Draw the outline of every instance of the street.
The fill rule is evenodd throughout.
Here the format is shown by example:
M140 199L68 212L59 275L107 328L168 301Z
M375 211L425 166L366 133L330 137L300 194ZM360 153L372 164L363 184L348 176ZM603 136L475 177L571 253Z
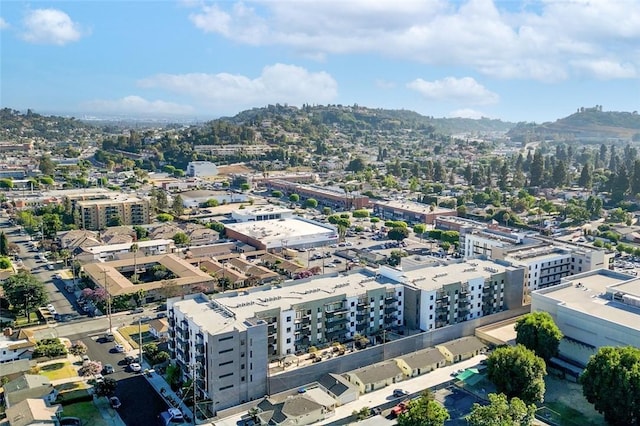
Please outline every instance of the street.
M100 361L102 365L111 364L114 368L114 374L104 375L117 381L116 395L123 405L117 410L124 423L129 426L136 426L157 425L157 415L168 408L168 407L162 398L148 382L142 374L129 371L123 359L128 355L138 356L138 351L131 351L127 353L118 353L114 350L115 342L107 342L102 339L102 333L94 333L90 336L85 333L66 336L73 342L79 340L87 345L87 354L91 360Z

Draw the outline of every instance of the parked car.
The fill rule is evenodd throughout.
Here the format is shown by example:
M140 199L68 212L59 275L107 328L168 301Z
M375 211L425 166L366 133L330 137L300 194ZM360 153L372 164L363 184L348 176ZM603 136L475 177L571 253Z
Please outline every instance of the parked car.
M395 398L399 398L408 395L408 392L404 390L400 389L395 389L393 392L393 397Z
M113 365L109 364L105 364L103 370L105 375L106 374L113 374L115 370L114 369Z
M91 361L90 360L89 356L85 354L85 355L82 356L82 359L83 363L87 362Z
M108 342L112 342L115 341L115 337L113 333L111 332L106 332L104 336L104 340Z
M136 308L132 311L133 314L137 314L142 313L144 312L144 308L140 307Z
M123 353L125 350L124 351L124 346L120 344L116 344L114 347L115 352L119 353Z
M135 362L136 361L136 357L128 355L124 358L124 362L128 365L129 365Z
M140 372L142 369L141 365L139 363L135 362L130 364L129 363L129 367L132 372Z
M158 319L167 317L167 314L164 312L159 312L156 314L156 318L158 318Z
M114 396L109 398L109 401L112 408L117 409L121 407L121 402L117 396Z

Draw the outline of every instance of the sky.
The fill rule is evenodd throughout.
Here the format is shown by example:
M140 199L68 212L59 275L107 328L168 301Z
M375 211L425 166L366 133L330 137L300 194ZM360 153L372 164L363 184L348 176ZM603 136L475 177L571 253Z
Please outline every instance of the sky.
M212 119L271 104L310 105L336 104L410 110L433 117L497 118L507 121L551 122L574 113L580 107L602 106L605 111L631 111L640 110L640 0L460 0L322 0L202 1L198 0L156 1L21 1L3 0L0 9L0 106L26 111L27 107L42 114L136 117L179 117L193 119Z

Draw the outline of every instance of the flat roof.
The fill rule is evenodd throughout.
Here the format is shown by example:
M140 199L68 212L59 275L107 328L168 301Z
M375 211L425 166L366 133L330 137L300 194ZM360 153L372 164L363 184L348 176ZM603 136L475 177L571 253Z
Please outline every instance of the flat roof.
M170 239L155 239L153 240L146 240L128 243L95 246L86 248L86 251L90 252L94 254L98 254L108 252L118 251L129 250L133 244L137 244L138 248L143 248L164 245L169 245L174 243L174 241Z
M533 291L532 296L534 300L540 295L555 300L566 308L596 317L634 329L640 329L640 307L634 307L619 301L609 299L616 291L640 298L640 279L630 275L605 269L596 270L563 278L559 285Z
M325 234L337 235L337 231L328 225L324 225L312 221L300 219L296 217L288 218L238 223L225 224L225 227L242 234L265 243L284 240L296 237L316 237Z
M101 199L81 200L76 202L79 206L88 205L115 204L113 203L134 203L143 201L141 198L124 195L121 194L121 196L111 198Z
M390 207L395 209L402 210L414 213L427 214L441 214L447 212L455 212L455 210L451 209L436 207L432 211L432 206L430 205L415 202L411 201L395 200L390 200L388 201L376 201L372 204L376 205Z
M269 204L264 205L257 205L246 207L243 209L237 209L232 212L234 214L245 216L264 213L283 213L294 212L294 210L285 207Z
M295 305L342 295L343 298L356 297L365 293L369 290L375 290L383 287L388 290L395 289L395 284L381 276L377 278L366 272L361 271L346 275L325 276L307 281L302 280L288 285L271 287L267 286L257 287L246 291L225 293L213 298L214 303L208 303L209 299L204 295L198 295L190 299L178 300L173 305L186 316L190 317L197 325L211 334L215 334L235 328L244 329L243 321L255 317L258 312L275 309L290 310ZM212 305L217 305L217 310Z
M431 291L439 289L444 285L459 282L467 282L472 279L482 277L485 279L499 273L503 273L508 270L514 270L515 268L499 264L491 261L479 259L473 259L458 263L444 264L439 264L411 270L403 271L401 276L406 284L410 284L422 290Z

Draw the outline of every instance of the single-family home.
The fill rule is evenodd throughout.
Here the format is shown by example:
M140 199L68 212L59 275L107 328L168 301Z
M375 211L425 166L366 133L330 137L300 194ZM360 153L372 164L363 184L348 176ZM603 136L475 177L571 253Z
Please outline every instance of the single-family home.
M345 373L344 375L350 382L358 387L360 394L371 392L402 381L404 377L403 371L398 366L394 360L387 361L371 365Z
M414 377L433 371L446 365L446 358L437 348L428 348L426 349L415 352L396 358L395 360L398 366L407 378Z
M450 364L462 361L478 355L487 349L487 345L475 336L467 336L435 346L442 354Z
M43 399L27 399L17 404L6 409L6 416L9 426L54 426L59 425L58 415L62 410L62 406L58 405L48 406Z
M358 387L351 383L344 377L341 375L329 373L322 376L318 381L319 386L323 389L341 405L357 400L359 396L359 391Z
M321 404L304 394L288 396L284 401L275 401L271 398L265 398L256 407L258 411L257 416L262 424L269 425L295 425L299 426L311 424L323 420L330 411Z
M5 384L4 387L5 402L7 407L13 406L27 399L32 398L42 399L50 403L54 402L58 395L58 391L53 386L48 378L41 375L25 374Z
M154 336L157 339L164 341L168 340L168 333L169 329L168 322L166 318L156 318L148 323L149 329L150 334Z

